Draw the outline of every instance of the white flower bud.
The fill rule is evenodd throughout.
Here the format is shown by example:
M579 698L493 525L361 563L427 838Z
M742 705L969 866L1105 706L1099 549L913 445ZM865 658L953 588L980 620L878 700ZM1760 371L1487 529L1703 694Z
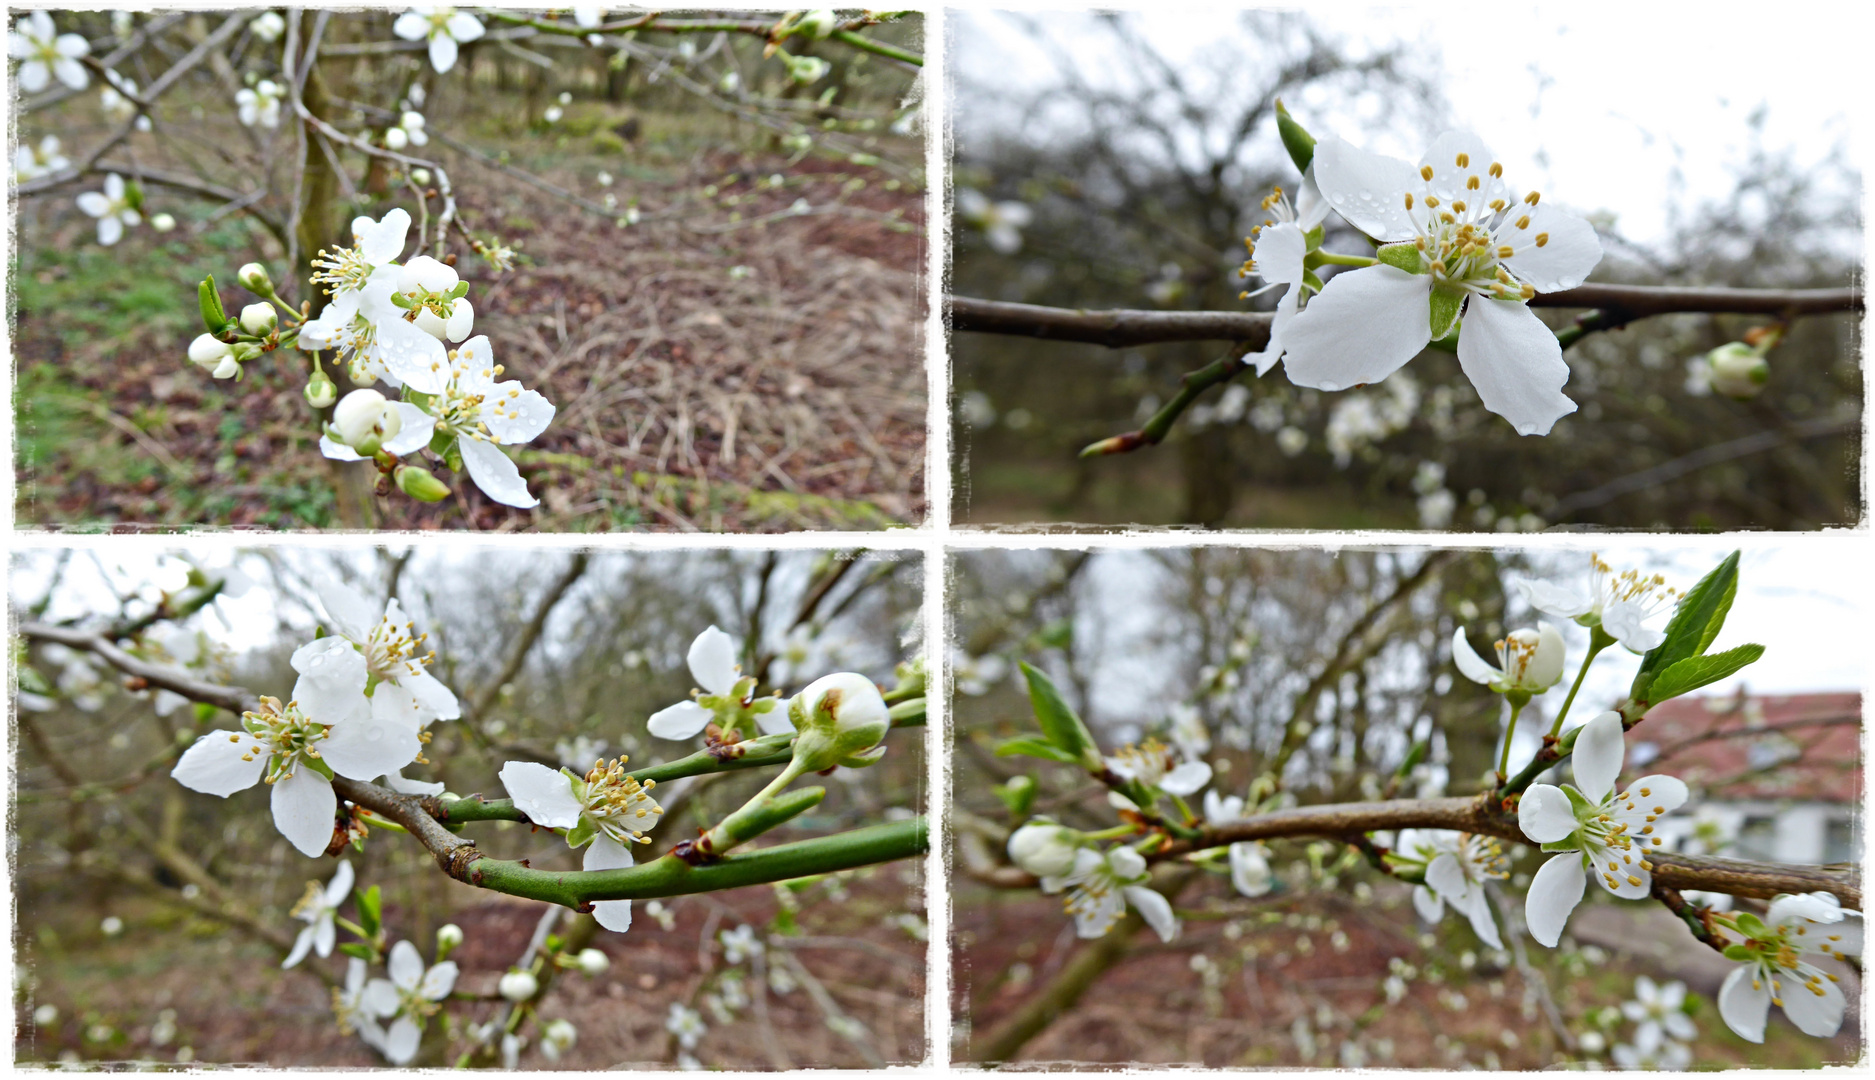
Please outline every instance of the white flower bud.
M151 217L150 224L155 231L166 232L173 230L176 224L175 218L171 214L159 212Z
M376 390L360 389L353 391L338 403L333 415L332 427L336 430L335 438L365 457L375 454L383 442L395 436L401 430L401 416L395 406Z
M1710 372L1709 381L1713 390L1726 396L1741 400L1753 398L1762 392L1770 374L1768 362L1751 347L1741 342L1732 342L1712 350L1707 356Z
M501 977L498 984L498 992L500 996L512 1002L520 1003L531 999L538 991L538 980L531 974L524 971L511 971Z
M384 134L384 142L386 147L394 151L400 151L409 145L409 137L406 131L400 127L393 127L386 130Z
M1038 877L1058 877L1066 875L1074 865L1080 835L1073 830L1051 822L1036 820L1024 825L1015 831L1008 843L1008 853L1017 866Z
M458 925L451 923L440 927L437 931L437 943L439 953L452 950L460 945L464 939L464 933Z
M430 171L426 168L419 167L411 169L410 174L411 179L417 184L421 186L426 186L430 184L432 177Z
M266 268L258 262L251 262L241 266L237 272L237 279L242 286L260 295L269 295L274 291Z
M584 974L591 976L595 976L603 973L609 969L610 963L609 959L605 953L594 948L585 948L577 956L577 965Z
M322 370L316 370L302 392L309 406L315 409L321 409L331 406L337 398L336 386L328 375Z
M844 671L820 678L801 691L789 704L789 717L798 734L794 746L794 757L813 772L842 764L857 766L872 764L884 751L879 745L890 726L889 711L877 687L863 675Z
M196 337L191 343L188 350L188 359L205 370L212 371L225 360L232 359L232 350L230 346L211 335L204 333Z
M838 24L838 18L832 9L815 9L802 16L797 24L804 35L817 39L826 39Z
M276 329L278 318L272 303L260 302L244 306L240 318L241 327L250 334L257 336L266 336Z

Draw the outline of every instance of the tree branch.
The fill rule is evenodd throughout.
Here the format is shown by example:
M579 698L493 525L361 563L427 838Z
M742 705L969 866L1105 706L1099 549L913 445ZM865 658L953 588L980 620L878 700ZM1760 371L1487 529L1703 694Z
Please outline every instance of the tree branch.
M1099 344L1111 348L1180 341L1230 341L1246 343L1251 352L1266 348L1272 314L1247 312L1066 309L948 295L946 301L953 331L1021 336ZM1677 312L1758 314L1782 317L1864 310L1864 299L1858 287L1796 290L1665 287L1602 284L1591 284L1560 292L1537 295L1529 304L1534 307L1593 308L1604 312L1596 328L1610 328L1635 319Z

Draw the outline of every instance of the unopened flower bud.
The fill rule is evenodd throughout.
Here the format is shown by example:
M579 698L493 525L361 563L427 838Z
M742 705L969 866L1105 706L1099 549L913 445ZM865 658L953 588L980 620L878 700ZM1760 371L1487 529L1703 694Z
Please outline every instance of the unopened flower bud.
M228 344L207 333L196 336L188 348L188 359L205 370L212 372L225 361L232 360L232 349Z
M801 17L797 24L802 34L815 39L826 39L839 23L834 11L830 9L817 9L809 12Z
M450 495L450 488L425 469L419 466L401 465L395 470L394 480L399 489L408 495L422 502L438 502Z
M452 951L462 943L464 939L463 931L458 925L451 923L438 928L436 936L437 944L436 963L441 964Z
M1710 384L1716 392L1738 400L1748 400L1760 394L1768 381L1770 370L1768 363L1754 348L1741 342L1732 342L1712 350L1706 357L1710 368Z
M242 286L259 295L266 296L272 295L274 289L266 268L258 262L251 262L242 266L237 273L237 279Z
M303 391L304 396L309 406L315 409L322 409L330 406L337 400L337 387L328 375L321 369L314 372Z
M408 146L409 140L407 132L399 127L393 127L386 130L384 134L384 140L386 147L394 151L400 151Z
M359 389L353 391L337 404L333 417L334 437L361 455L369 457L379 450L383 441L395 436L401 428L401 416L395 406L376 390Z
M1008 853L1017 866L1038 877L1058 877L1066 875L1073 867L1078 849L1080 836L1075 830L1044 820L1035 820L1017 829L1008 842Z
M150 224L155 231L166 232L173 230L176 225L176 219L169 213L157 213L151 217Z
M498 984L498 992L504 999L518 1003L530 1000L538 991L538 982L535 976L525 971L509 971L501 977Z
M410 177L417 184L421 186L426 186L430 184L432 177L431 173L427 168L417 167L410 170Z
M603 952L594 948L585 948L577 956L577 965L582 972L589 976L595 976L603 973L609 969L610 964L609 957Z
M277 314L272 304L264 302L244 306L240 316L241 327L247 332L256 336L266 336L276 328L278 321Z
M805 56L791 58L788 64L790 76L796 82L803 85L810 85L825 76L831 67L829 62L818 57Z
M798 734L794 744L794 756L808 771L821 771L842 764L855 767L875 763L883 753L881 742L890 726L889 712L877 687L863 675L844 671L820 678L804 689L790 702L789 717Z

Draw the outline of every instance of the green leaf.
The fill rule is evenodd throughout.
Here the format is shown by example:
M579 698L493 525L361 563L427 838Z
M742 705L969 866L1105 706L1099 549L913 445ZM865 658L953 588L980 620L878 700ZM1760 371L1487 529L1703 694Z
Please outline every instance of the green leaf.
M201 316L208 333L215 335L222 334L228 321L211 274L198 284L198 301Z
M381 924L381 891L379 886L374 885L368 890L355 890L360 925L368 937L374 937L378 934Z
M1648 701L1655 704L1671 699L1725 678L1759 659L1764 651L1764 645L1746 644L1721 653L1689 657L1674 664L1662 671L1650 688Z
M1740 552L1734 551L1690 590L1680 601L1666 629L1664 643L1644 655L1631 687L1630 696L1635 701L1653 703L1651 688L1660 674L1681 660L1703 654L1719 632L1735 596Z
M1043 732L1049 742L1069 755L1067 760L1078 761L1090 768L1099 768L1100 756L1095 741L1082 721L1061 697L1051 679L1044 673L1022 661L1019 666L1028 682L1032 707Z
M1311 164L1316 140L1305 128L1292 118L1279 99L1276 104L1278 130L1282 142L1299 171L1306 174Z
M367 944L360 942L348 942L337 946L338 950L343 953L370 963L376 960L375 951Z
M996 751L997 756L1031 756L1069 764L1079 764L1079 758L1042 739L1027 737L1021 737L1008 740L999 745Z

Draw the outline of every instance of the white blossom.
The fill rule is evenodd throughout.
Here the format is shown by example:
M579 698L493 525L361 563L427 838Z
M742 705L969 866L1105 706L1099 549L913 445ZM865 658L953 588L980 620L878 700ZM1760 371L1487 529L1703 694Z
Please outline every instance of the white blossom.
M370 677L408 692L413 705L408 720L417 729L437 720L457 720L462 713L454 693L427 671L435 653L423 650L428 634L419 634L396 597L389 598L380 612L358 592L342 582L330 580L320 583L318 593L329 620L331 634L301 647L291 657L295 670L303 674L318 670L328 656L347 664L346 654L360 656Z
M1485 885L1488 880L1505 878L1508 862L1497 839L1449 830L1409 829L1401 831L1394 849L1394 860L1419 866L1425 883L1414 888L1413 899L1416 910L1428 923L1441 921L1446 904L1466 917L1480 940L1495 950L1503 947Z
M269 43L277 41L286 29L285 19L277 12L271 10L262 13L249 23L250 29L256 36Z
M1621 1003L1621 1011L1628 1019L1639 1025L1636 1034L1636 1044L1653 1042L1664 1035L1683 1041L1697 1039L1698 1029L1684 1010L1686 987L1680 980L1657 984L1645 974L1636 978L1634 987L1635 999Z
M83 90L88 84L88 74L78 58L89 54L90 48L85 38L73 33L58 34L50 14L42 9L20 16L9 33L8 56L21 62L17 72L20 88L28 93L37 93L45 88L53 76L72 90Z
M737 965L763 954L766 947L753 927L744 923L732 930L724 930L719 933L719 938L724 949L724 959L727 964Z
M17 146L15 154L15 171L17 181L24 182L62 171L70 166L70 160L62 153L61 142L57 136L48 134L34 147L23 141Z
M966 222L981 230L993 250L1002 255L1012 255L1020 251L1023 241L1021 230L1031 223L1033 214L1026 204L1015 201L994 202L982 193L972 188L958 188L955 195L957 215Z
M289 954L281 965L282 969L295 967L311 950L323 958L330 956L336 942L335 916L338 908L350 894L354 879L354 872L348 860L341 860L333 877L325 886L310 881L307 891L290 913L294 916L309 923L299 934Z
M419 952L410 941L399 941L391 950L387 963L389 979L372 979L365 989L361 1003L379 1018L391 1020L382 1049L384 1055L393 1065L405 1065L414 1059L428 1018L440 1010L440 1004L453 990L458 974L456 962L448 961L426 968Z
M1644 776L1622 791L1614 787L1625 757L1624 730L1620 713L1605 711L1580 728L1571 758L1577 786L1532 785L1521 797L1518 809L1520 828L1526 837L1557 853L1534 874L1526 898L1526 921L1535 940L1554 948L1571 912L1581 900L1589 871L1611 894L1628 899L1642 899L1650 895L1652 866L1646 855L1664 842L1657 832L1656 820L1685 803L1688 789L1680 779L1664 775Z
M1063 907L1075 920L1077 935L1085 940L1104 936L1124 914L1129 903L1167 944L1176 938L1180 927L1167 898L1149 887L1150 875L1144 858L1132 848L1120 846L1103 853L1085 847L1078 852L1071 872L1059 880L1044 881L1046 891L1068 891Z
M1064 877L1072 872L1081 848L1080 837L1076 831L1044 819L1034 819L1013 832L1007 844L1007 851L1012 861L1023 870L1041 878Z
M599 762L583 777L532 762L507 761L498 776L517 807L538 827L566 830L565 838L570 847L588 846L581 866L585 870L623 869L635 865L629 844L650 842L646 832L655 827L663 809L649 793L656 781L641 783L625 772L625 757L609 763ZM631 900L596 901L592 914L602 927L623 933L631 926Z
M733 638L713 624L698 635L689 647L686 658L689 670L700 690L692 701L678 702L650 716L647 728L654 737L687 741L703 731L714 720L725 726L734 723L741 713L750 714L763 735L785 733L793 729L780 702L770 699L754 699L755 679L743 677L736 659L739 651Z
M1503 180L1503 170L1480 140L1465 132L1448 132L1436 140L1418 166L1363 151L1337 138L1322 139L1315 147L1312 169L1323 196L1349 222L1384 245L1377 264L1337 274L1288 328L1285 367L1296 384L1330 391L1379 382L1464 320L1457 347L1459 363L1488 409L1508 419L1521 435L1544 434L1576 405L1559 391L1570 373L1555 335L1526 306L1535 293L1560 291L1579 285L1601 259L1601 244L1589 222L1541 202L1535 191L1519 199Z
M1258 376L1267 373L1282 357L1288 330L1297 314L1304 289L1305 261L1308 251L1308 234L1322 223L1331 207L1322 197L1311 170L1304 178L1294 206L1279 187L1263 200L1262 209L1272 215L1252 230L1251 257L1243 266L1243 274L1257 273L1267 284L1261 289L1244 293L1245 298L1273 289L1283 289L1271 326L1268 342L1263 351L1243 357L1255 365Z
M1514 631L1495 644L1498 663L1495 667L1478 656L1471 646L1462 627L1455 632L1453 643L1453 658L1462 674L1473 681L1487 686L1499 693L1520 692L1543 693L1560 681L1566 658L1564 643L1559 630L1545 623L1540 631L1525 629Z
M263 79L250 88L243 88L236 93L238 119L243 125L251 127L257 125L271 129L278 127L284 89L272 81Z
M1531 579L1516 583L1527 601L1545 614L1571 619L1586 627L1599 626L1633 653L1644 653L1665 642L1665 631L1644 626L1645 621L1674 607L1682 594L1666 586L1663 575L1647 576L1631 569L1618 575L1597 554L1591 554L1592 578L1586 592Z
M1726 949L1727 957L1741 963L1726 978L1717 997L1721 1016L1734 1032L1753 1043L1762 1043L1769 1007L1777 1004L1800 1031L1816 1037L1833 1037L1841 1028L1847 1002L1837 975L1822 971L1804 959L1815 954L1844 961L1860 959L1863 942L1862 912L1843 909L1835 896L1822 891L1808 894L1779 896L1772 902L1762 920L1733 917L1747 939Z
M460 44L475 41L484 35L484 26L474 16L451 7L417 5L398 17L392 28L395 36L412 41L428 39L428 55L434 70L439 74L448 72L456 63Z
M135 226L141 222L141 214L131 204L125 182L119 174L111 173L106 176L102 192L85 192L77 196L77 204L84 213L98 220L97 231L99 243L105 246L115 245L121 237L125 226Z
M680 1046L687 1050L694 1050L707 1030L700 1013L679 1002L671 1002L664 1027L666 1031L677 1037Z

